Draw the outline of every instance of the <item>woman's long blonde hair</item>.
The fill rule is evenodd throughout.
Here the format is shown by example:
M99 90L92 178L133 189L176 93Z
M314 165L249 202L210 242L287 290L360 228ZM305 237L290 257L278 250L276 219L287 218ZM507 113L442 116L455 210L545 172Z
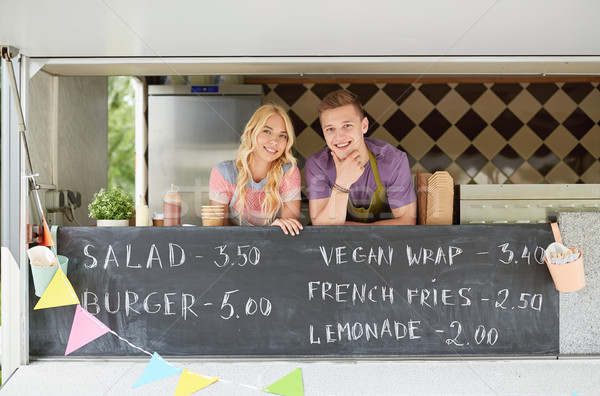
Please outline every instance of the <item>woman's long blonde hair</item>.
M283 177L283 164L292 163L292 170L296 165L296 160L292 153L291 149L295 139L294 129L291 120L284 109L278 105L270 104L266 104L257 109L246 125L241 139L241 143L236 158L236 165L239 173L237 179L237 189L239 192L240 211L239 209L240 221L242 225L242 216L245 206L245 201L247 190L247 183L252 177L249 164L251 155L257 147L257 137L264 127L269 117L273 115L277 115L281 116L285 123L288 139L285 151L281 156L272 162L266 178L265 192L266 196L261 208L262 213L267 215L267 225L273 222L282 204L282 200L279 190Z

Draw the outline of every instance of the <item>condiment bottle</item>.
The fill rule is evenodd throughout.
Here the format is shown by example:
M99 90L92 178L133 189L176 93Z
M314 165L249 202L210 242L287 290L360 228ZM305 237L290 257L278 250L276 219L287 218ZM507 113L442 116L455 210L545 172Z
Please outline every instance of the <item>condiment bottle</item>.
M149 224L149 208L142 196L140 194L139 199L139 204L136 209L136 226L148 226Z
M171 185L170 190L165 193L163 197L163 206L164 222L164 226L177 226L181 225L181 195L178 191L178 187L172 184Z

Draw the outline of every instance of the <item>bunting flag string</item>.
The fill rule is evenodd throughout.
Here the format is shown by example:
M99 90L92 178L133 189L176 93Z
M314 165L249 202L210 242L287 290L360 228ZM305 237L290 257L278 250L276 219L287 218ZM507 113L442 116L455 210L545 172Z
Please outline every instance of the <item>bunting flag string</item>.
M263 391L265 389L262 387L254 386L252 385L242 384L234 382L229 381L221 378L219 378L219 382L227 384L230 384L247 388L259 391Z
M150 360L145 369L132 388L141 386L178 374L180 378L174 396L188 396L219 381L284 396L303 396L303 383L301 369L299 368L263 389L252 385L239 384L214 377L198 374L188 370L183 370L169 363L157 353L151 353L133 344L110 329L93 315L83 308L70 282L60 266L47 288L34 308L41 309L77 304L69 338L65 352L65 356L80 348L107 333L111 333L129 345L151 356Z
M126 339L118 335L115 331L111 330L109 330L110 333L114 335L122 341L126 343L133 348L137 349L148 355L153 356L153 354L135 345Z

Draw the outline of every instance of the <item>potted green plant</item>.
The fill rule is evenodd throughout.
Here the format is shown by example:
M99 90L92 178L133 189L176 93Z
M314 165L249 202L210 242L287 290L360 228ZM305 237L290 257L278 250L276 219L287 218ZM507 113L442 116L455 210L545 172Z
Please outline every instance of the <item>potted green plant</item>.
M119 186L115 186L107 190L103 188L94 194L92 202L88 205L89 217L97 219L97 226L125 226L129 225L129 219L134 216L134 199L129 195Z

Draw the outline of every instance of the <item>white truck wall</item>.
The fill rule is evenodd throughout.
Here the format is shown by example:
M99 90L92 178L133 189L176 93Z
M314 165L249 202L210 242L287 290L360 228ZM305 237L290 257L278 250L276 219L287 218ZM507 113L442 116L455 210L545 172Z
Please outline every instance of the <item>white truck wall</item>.
M159 0L82 2L78 0L31 1L0 0L0 42L19 48L23 54L32 57L202 57L229 56L547 56L600 55L600 25L597 20L600 9L600 2L587 0L501 0L422 0L375 0L367 2L360 0L310 0L290 2L268 0L257 2L238 0L209 2L186 0L170 3Z
M108 109L107 98L108 86L106 77L59 77L40 72L30 79L27 95L28 101L28 138L33 171L39 174L37 181L41 185L40 198L45 206L52 185L61 190L70 190L82 193L82 206L75 210L75 216L81 225L91 225L96 221L88 217L88 205L94 193L107 185L107 156L108 138L107 125ZM49 223L60 225L76 225L60 213L48 215Z

